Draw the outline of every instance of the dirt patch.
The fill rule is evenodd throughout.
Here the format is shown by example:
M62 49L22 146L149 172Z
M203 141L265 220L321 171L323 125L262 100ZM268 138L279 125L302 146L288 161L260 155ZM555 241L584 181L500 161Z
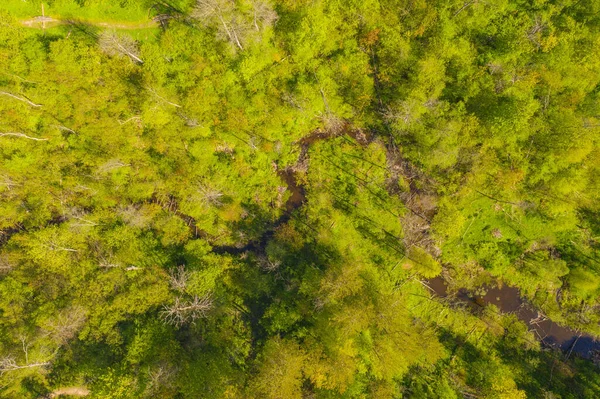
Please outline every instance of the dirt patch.
M51 398L58 398L62 396L73 396L82 397L86 396L90 394L90 392L87 388L83 387L63 387L65 388L60 388L52 392L48 397Z

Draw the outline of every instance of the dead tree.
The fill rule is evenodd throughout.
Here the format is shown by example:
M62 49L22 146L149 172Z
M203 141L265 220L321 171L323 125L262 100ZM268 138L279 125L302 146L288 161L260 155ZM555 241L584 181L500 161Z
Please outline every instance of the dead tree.
M170 284L173 289L178 291L185 292L188 280L190 276L189 272L186 271L184 265L180 265L174 270L170 274Z
M132 166L130 165L132 164L122 162L118 159L111 159L103 164L97 169L97 173L102 174L107 173L115 169Z
M258 0L253 2L253 25L256 31L264 30L266 27L270 27L274 25L279 18L279 17L275 11L268 3L263 0Z
M4 175L0 177L4 180L0 180L0 185L5 186L6 186L8 190L12 190L13 187L22 186L23 184L15 182L13 179L8 176Z
M24 97L13 94L8 92L2 91L0 91L0 95L4 95L20 101L24 102L33 107L37 108L43 106L40 104L36 104Z
M43 328L52 338L56 342L60 345L66 345L70 340L74 338L78 331L80 330L87 318L84 309L79 307L71 307L61 311L58 315L47 322Z
M139 58L139 49L136 41L131 37L124 35L118 35L116 32L104 31L99 36L99 44L102 51L110 56L126 56L136 63L143 64L143 60Z
M178 372L177 368L167 363L160 363L155 367L154 367L148 371L148 381L149 379L148 388L149 392L156 393L162 388L168 388L172 387Z
M12 270L14 266L12 262L10 260L8 256L9 255L4 254L0 256L0 274L4 274L8 273Z
M220 35L224 36L233 44L241 50L243 50L242 39L241 40L242 32L245 30L239 19L235 15L235 3L231 0L198 0L192 16L200 21L203 25L208 26L215 24Z
M208 294L202 297L194 296L191 300L187 300L181 297L176 298L173 304L165 305L162 312L162 317L164 321L177 327L187 324L193 324L197 319L206 317L208 312L213 306L213 300L210 294Z
M22 365L17 364L13 357L8 356L0 359L0 376L6 372L11 371L28 368L38 367L42 367L50 365L50 362L41 362Z
M198 190L199 195L200 193L201 200L205 205L210 206L214 206L218 207L222 206L222 201L223 193L219 190L200 183Z
M215 27L220 37L228 41L235 47L240 50L244 50L244 42L248 40L252 35L252 31L260 32L275 24L278 19L278 15L269 3L264 0L253 0L251 10L244 10L237 8L234 0L198 0L192 16L198 20L206 27Z
M147 90L150 92L157 98L163 102L167 104L177 108L181 108L181 105L172 102L161 96L152 88L148 87Z
M528 30L526 36L538 49L542 46L541 41L541 37L546 28L546 24L543 22L539 16L536 16L534 22L533 26Z
M147 226L150 220L150 216L144 213L144 211L142 207L138 205L128 205L117 210L117 213L122 220L130 226L139 228L143 228Z
M268 272L274 272L278 270L281 264L281 261L277 260L270 259L268 256L259 256L258 261L259 266L264 270Z
M49 139L43 138L38 138L26 135L26 134L15 132L6 132L4 133L0 133L0 137L16 137L23 138L35 141L46 141Z

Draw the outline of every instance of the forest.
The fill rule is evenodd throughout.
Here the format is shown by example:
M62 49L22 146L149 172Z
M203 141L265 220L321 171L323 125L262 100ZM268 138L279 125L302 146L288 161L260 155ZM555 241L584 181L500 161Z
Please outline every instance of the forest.
M1 0L0 5L0 398L329 399L553 399L600 398L600 179L600 0Z

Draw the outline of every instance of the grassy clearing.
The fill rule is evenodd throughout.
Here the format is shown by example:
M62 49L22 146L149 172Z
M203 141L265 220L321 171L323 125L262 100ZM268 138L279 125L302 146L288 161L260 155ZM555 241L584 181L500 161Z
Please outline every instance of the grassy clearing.
M22 0L0 0L0 10L5 10L19 20L27 27L37 30L42 28L42 23L34 20L35 17L42 15L42 2L44 6L44 15L55 20L45 23L47 34L57 33L66 34L70 28L63 21L74 20L85 24L89 24L99 29L113 29L124 32L138 40L148 40L154 38L159 32L158 25L151 19L155 12L147 5L153 3L147 0L112 1L108 0L56 0L52 1ZM185 3L190 3L186 0L175 2L180 9L186 9Z
M91 22L96 21L112 21L138 23L146 21L151 19L152 13L147 1L143 0L131 0L122 2L101 0L59 0L49 1L27 0L2 0L0 8L8 11L17 18L22 19L31 18L42 15L42 2L44 5L45 15L58 19L65 19L74 18Z
M150 40L151 41L156 39L160 32L160 28L156 27L152 28L130 29L123 30L125 29L116 29L117 32L126 34L138 41L146 41Z
M157 1L149 0L47 0L43 1L37 0L0 0L0 9L6 10L19 19L27 19L42 15L42 3L44 7L45 15L58 19L74 18L91 22L98 21L125 22L138 23L149 20L154 14L152 6ZM168 3L174 8L183 12L188 12L196 0L168 0L163 3Z

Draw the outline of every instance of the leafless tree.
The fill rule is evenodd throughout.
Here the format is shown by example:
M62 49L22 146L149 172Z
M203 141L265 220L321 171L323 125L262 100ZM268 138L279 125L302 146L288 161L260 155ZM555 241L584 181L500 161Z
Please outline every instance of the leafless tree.
M79 250L63 246L54 240L53 239L49 239L44 242L41 243L41 246L48 249L48 250L55 251L74 252L72 253L79 252Z
M154 89L150 87L145 88L151 93L158 99L162 101L162 102L172 106L176 108L181 108L181 105L178 104L170 101L168 100L164 97L158 94L155 89Z
M57 398L65 396L81 397L88 396L91 392L85 387L75 386L73 387L67 387L59 388L49 394L48 398Z
M177 114L185 121L186 126L192 128L196 127L201 126L197 118L189 117L181 113Z
M234 148L230 145L226 143L221 143L223 144L217 144L215 147L215 152L224 154L230 156L232 156L234 153Z
M279 269L281 262L282 261L270 259L268 256L262 256L258 258L258 260L259 266L264 270L268 272L273 272Z
M77 134L78 133L74 130L65 126L61 125L52 125L61 131L73 134Z
M118 122L120 125L124 125L132 121L134 121L138 122L138 124L140 123L142 119L141 116L133 116L123 121L119 120L118 121Z
M99 35L99 44L102 51L111 56L127 56L134 62L141 64L143 64L143 60L139 58L139 49L136 41L131 37L124 35L119 35L115 32L105 31Z
M221 206L222 204L221 198L223 197L223 193L219 190L208 186L203 184L201 184L198 189L202 200L205 204L215 206Z
M178 291L184 292L186 288L188 279L189 279L190 275L185 269L185 265L180 265L170 273L170 284L172 288Z
M98 168L97 172L101 174L106 173L110 171L118 168L131 166L131 164L127 163L125 163L117 159L112 159L106 162Z
M332 112L329 106L325 92L321 87L320 92L325 109L325 111L319 115L319 117L323 123L325 129L329 135L337 136L343 133L343 131L347 124L344 119L340 118Z
M98 226L98 223L93 222L93 221L86 218L88 214L86 211L78 207L69 207L65 212L64 216L68 219L72 221L72 227L89 227Z
M28 368L38 367L42 367L50 365L50 362L27 363L23 365L19 365L16 361L14 357L10 356L6 356L0 359L0 375L4 374L5 372Z
M180 297L176 298L173 304L165 305L162 313L162 317L164 321L177 327L190 323L194 323L197 319L206 317L207 313L213 306L213 300L211 295L208 294L202 297L195 296L190 300Z
M109 269L114 268L122 266L118 261L114 259L112 249L106 248L98 241L94 241L90 243L90 247L92 250L96 259L98 259L98 264L99 268L104 269Z
M500 229L496 228L492 230L492 236L497 239L499 239L503 237L503 235Z
M540 39L542 34L546 28L546 24L543 22L539 16L536 16L533 26L527 31L527 38L534 44L539 48L541 47Z
M173 384L174 379L177 374L178 369L169 364L165 363L160 363L155 367L148 371L149 382L148 389L152 394L164 387L170 388Z
M275 11L269 3L263 0L257 0L253 2L253 24L256 31L260 31L262 27L262 29L273 26L275 24L279 17Z
M86 319L85 311L80 307L70 307L62 311L55 317L50 320L45 324L44 328L54 341L58 342L60 346L67 344L77 333L83 325Z
M11 271L14 267L7 254L1 254L0 257L0 274L5 274Z
M389 123L397 122L401 122L405 125L411 124L417 120L415 113L415 104L408 101L404 101L396 107L388 107L385 111L383 116L385 120Z
M330 135L337 136L342 134L347 124L345 120L329 112L326 112L319 117L322 121L325 129Z
M281 95L281 100L290 106L300 110L304 110L305 108L305 101L303 101L297 98L297 96L292 93L287 92L283 92Z
M4 95L20 101L24 102L33 107L37 108L42 106L41 104L37 104L24 97L13 94L8 92L2 91L0 91L0 95Z
M499 75L503 73L503 66L500 64L491 62L486 65L488 67L489 71L492 75Z
M473 5L478 3L478 1L474 0L468 0L470 1L465 1L465 2L453 15L454 18L464 10Z
M270 4L264 0L253 0L251 10L243 10L237 7L234 0L198 0L192 16L197 19L205 26L214 26L217 30L219 36L228 41L233 45L240 50L244 50L244 43L252 36L251 31L260 32L276 23L278 16Z
M197 19L206 26L216 24L218 32L229 40L233 44L241 50L243 50L242 37L247 28L239 16L235 12L235 3L231 0L198 0L197 5L192 14Z
M23 138L35 141L46 141L49 139L43 138L38 138L26 135L27 134L16 132L3 132L5 133L0 133L0 137L16 137Z
M18 186L22 186L22 184L20 183L15 182L10 176L4 175L2 176L0 176L0 185L5 186L9 189L7 190L12 190L13 187Z
M128 205L118 209L118 213L122 220L132 227L142 228L147 226L151 218L148 214L144 213L140 206L132 205Z

